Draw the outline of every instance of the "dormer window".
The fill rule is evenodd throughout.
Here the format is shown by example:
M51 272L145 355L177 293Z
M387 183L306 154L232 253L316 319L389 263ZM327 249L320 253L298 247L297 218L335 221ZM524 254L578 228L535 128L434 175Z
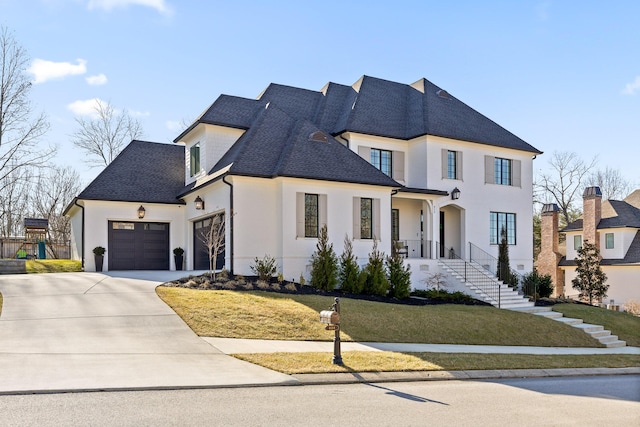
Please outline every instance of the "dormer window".
M190 148L190 176L192 177L196 175L200 172L200 144L198 143Z

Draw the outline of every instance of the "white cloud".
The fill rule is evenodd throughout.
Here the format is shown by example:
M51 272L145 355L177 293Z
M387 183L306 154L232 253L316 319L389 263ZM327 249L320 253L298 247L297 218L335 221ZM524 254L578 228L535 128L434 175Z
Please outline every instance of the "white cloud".
M78 100L71 103L66 106L71 111L76 115L83 116L89 116L92 118L97 118L98 115L96 109L100 104L104 105L108 104L106 102L98 98L94 98L86 100Z
M625 88L623 89L622 93L628 95L633 95L637 92L635 91L640 91L640 76L637 76L633 82L631 83L626 84Z
M102 9L106 11L110 11L115 8L125 8L131 5L138 5L152 8L165 15L170 15L174 12L167 4L165 0L89 0L88 5L88 9Z
M86 60L80 59L76 60L77 64L73 64L68 62L54 62L36 58L33 61L31 65L26 71L34 76L34 83L42 83L54 79L58 79L73 75L80 75L86 73Z
M105 85L108 81L106 75L101 73L101 74L86 77L85 79L88 84L97 86L101 85Z

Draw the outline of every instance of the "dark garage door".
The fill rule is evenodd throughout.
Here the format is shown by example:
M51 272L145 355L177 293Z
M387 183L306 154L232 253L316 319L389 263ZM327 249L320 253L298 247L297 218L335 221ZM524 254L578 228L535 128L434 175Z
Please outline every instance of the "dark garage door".
M109 270L169 270L170 263L169 242L169 224L165 223L137 222L123 222L109 221L109 236L108 265Z
M194 238L194 269L199 270L209 270L210 266L209 259L209 254L207 245L205 244L207 233L212 225L211 221L214 221L213 225L214 227L222 221L224 224L224 214L217 214L217 215L193 222ZM224 241L223 239L216 261L215 269L218 270L224 268L225 262L225 254Z

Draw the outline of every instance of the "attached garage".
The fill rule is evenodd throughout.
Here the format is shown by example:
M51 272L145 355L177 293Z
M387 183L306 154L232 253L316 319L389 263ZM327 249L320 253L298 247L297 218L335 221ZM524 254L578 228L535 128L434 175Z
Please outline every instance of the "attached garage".
M108 239L109 245L108 254L108 270L170 270L169 223L147 222L135 222L109 221L109 234Z

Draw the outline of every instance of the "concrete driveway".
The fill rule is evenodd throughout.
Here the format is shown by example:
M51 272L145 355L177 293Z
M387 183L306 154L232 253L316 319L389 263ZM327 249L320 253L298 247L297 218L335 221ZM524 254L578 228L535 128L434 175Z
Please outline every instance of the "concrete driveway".
M116 272L110 273L71 273L0 276L0 291L4 299L0 321L0 393L46 391L199 387L293 383L292 377L235 359L222 353L192 332L180 318L156 296L155 287L159 284L189 273L183 272Z

